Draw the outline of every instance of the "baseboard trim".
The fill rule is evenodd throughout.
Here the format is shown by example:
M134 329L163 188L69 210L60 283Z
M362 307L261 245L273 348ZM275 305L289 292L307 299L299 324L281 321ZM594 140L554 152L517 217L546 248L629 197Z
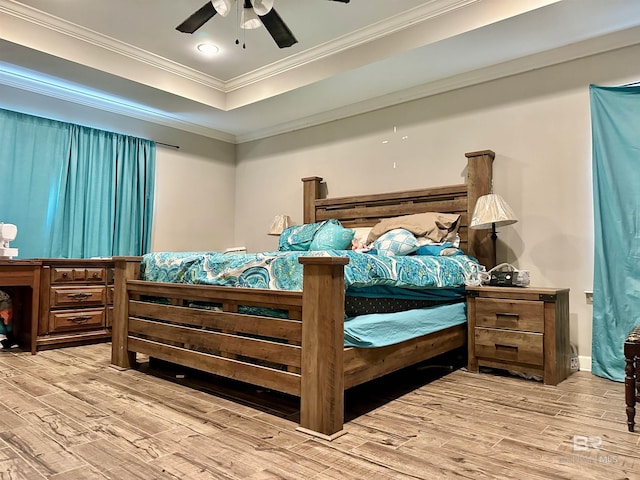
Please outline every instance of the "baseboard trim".
M578 356L579 366L579 370L582 371L586 371L591 372L592 358L591 356Z

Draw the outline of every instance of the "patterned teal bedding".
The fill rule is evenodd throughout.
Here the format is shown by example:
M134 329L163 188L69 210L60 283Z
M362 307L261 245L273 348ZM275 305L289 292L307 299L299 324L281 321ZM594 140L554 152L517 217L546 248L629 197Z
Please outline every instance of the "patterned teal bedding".
M367 289L373 288L373 297L392 295L399 290L405 290L401 296L406 298L408 289L425 298L436 298L441 293L442 299L450 304L396 313L382 313L361 315L346 318L344 326L345 345L366 348L385 346L466 322L463 286L478 281L478 272L483 269L473 257L463 255L447 256L399 256L391 257L341 250L320 251L271 252L254 254L225 254L214 252L151 253L144 256L141 265L141 278L150 281L301 291L303 266L297 261L300 256L347 256L350 261L345 267L345 286L348 293L358 291L357 295L368 296ZM274 311L256 307L249 307L257 311L246 312L268 316L285 316L286 312Z
M141 278L148 281L212 285L297 291L302 291L302 265L297 261L300 256L347 256L350 262L345 267L345 285L347 289L375 286L387 286L417 289L426 289L459 287L477 282L480 266L474 258L466 255L444 256L381 256L347 250L325 250L327 251L272 252L249 254L240 254L212 252L157 252L144 255L141 267Z

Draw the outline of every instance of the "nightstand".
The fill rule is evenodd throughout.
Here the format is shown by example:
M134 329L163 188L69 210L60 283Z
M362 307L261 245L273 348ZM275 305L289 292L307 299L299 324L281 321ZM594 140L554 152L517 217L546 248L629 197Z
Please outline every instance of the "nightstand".
M40 311L36 342L37 350L66 346L111 340L111 323L113 308L114 272L114 262L110 259L47 259L40 259L42 266L42 273L40 279Z
M569 289L502 287L482 286L480 287L467 287L468 345L468 371L477 372L480 366L502 369L524 374L542 377L544 384L556 385L570 375L569 302Z

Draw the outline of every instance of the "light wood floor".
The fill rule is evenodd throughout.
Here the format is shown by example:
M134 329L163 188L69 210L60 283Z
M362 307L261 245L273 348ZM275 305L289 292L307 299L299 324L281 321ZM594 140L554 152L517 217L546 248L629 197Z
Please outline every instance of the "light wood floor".
M221 479L261 480L278 479L350 480L467 478L472 479L640 479L640 435L627 432L623 386L579 371L556 388L515 377L452 371L434 365L415 368L347 392L347 434L331 443L310 438L295 431L298 409L295 399L225 381L208 379L183 370L165 370L170 379L152 373L146 364L138 370L119 371L109 366L110 343L39 352L35 357L27 353L0 352L0 368L2 413L0 417L0 478L5 479ZM197 390L184 384L200 385Z

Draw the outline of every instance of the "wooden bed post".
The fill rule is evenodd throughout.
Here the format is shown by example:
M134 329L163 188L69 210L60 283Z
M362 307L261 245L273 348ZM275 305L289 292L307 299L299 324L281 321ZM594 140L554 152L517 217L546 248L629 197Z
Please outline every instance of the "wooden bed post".
M112 352L111 363L122 368L131 368L135 363L136 352L129 352L127 343L128 329L128 304L129 298L127 290L127 280L131 280L138 279L141 257L114 257L115 267L114 312L114 316L112 326Z
M488 150L465 153L468 160L467 178L468 196L468 207L467 211L469 212L468 224L471 223L471 216L474 210L477 199L481 196L492 192L492 165L495 155L494 151ZM468 227L468 237L469 253L476 258L488 269L493 268L494 258L494 246L491 240L491 236L490 230L475 230Z
M302 178L303 184L303 224L316 223L316 215L315 200L321 196L320 185L323 179L320 177L308 177Z
M343 364L344 342L344 266L350 261L345 257L300 257L299 261L304 267L303 281L301 387L300 404L300 431L328 440L332 440L345 433L343 429L344 413L344 368Z

